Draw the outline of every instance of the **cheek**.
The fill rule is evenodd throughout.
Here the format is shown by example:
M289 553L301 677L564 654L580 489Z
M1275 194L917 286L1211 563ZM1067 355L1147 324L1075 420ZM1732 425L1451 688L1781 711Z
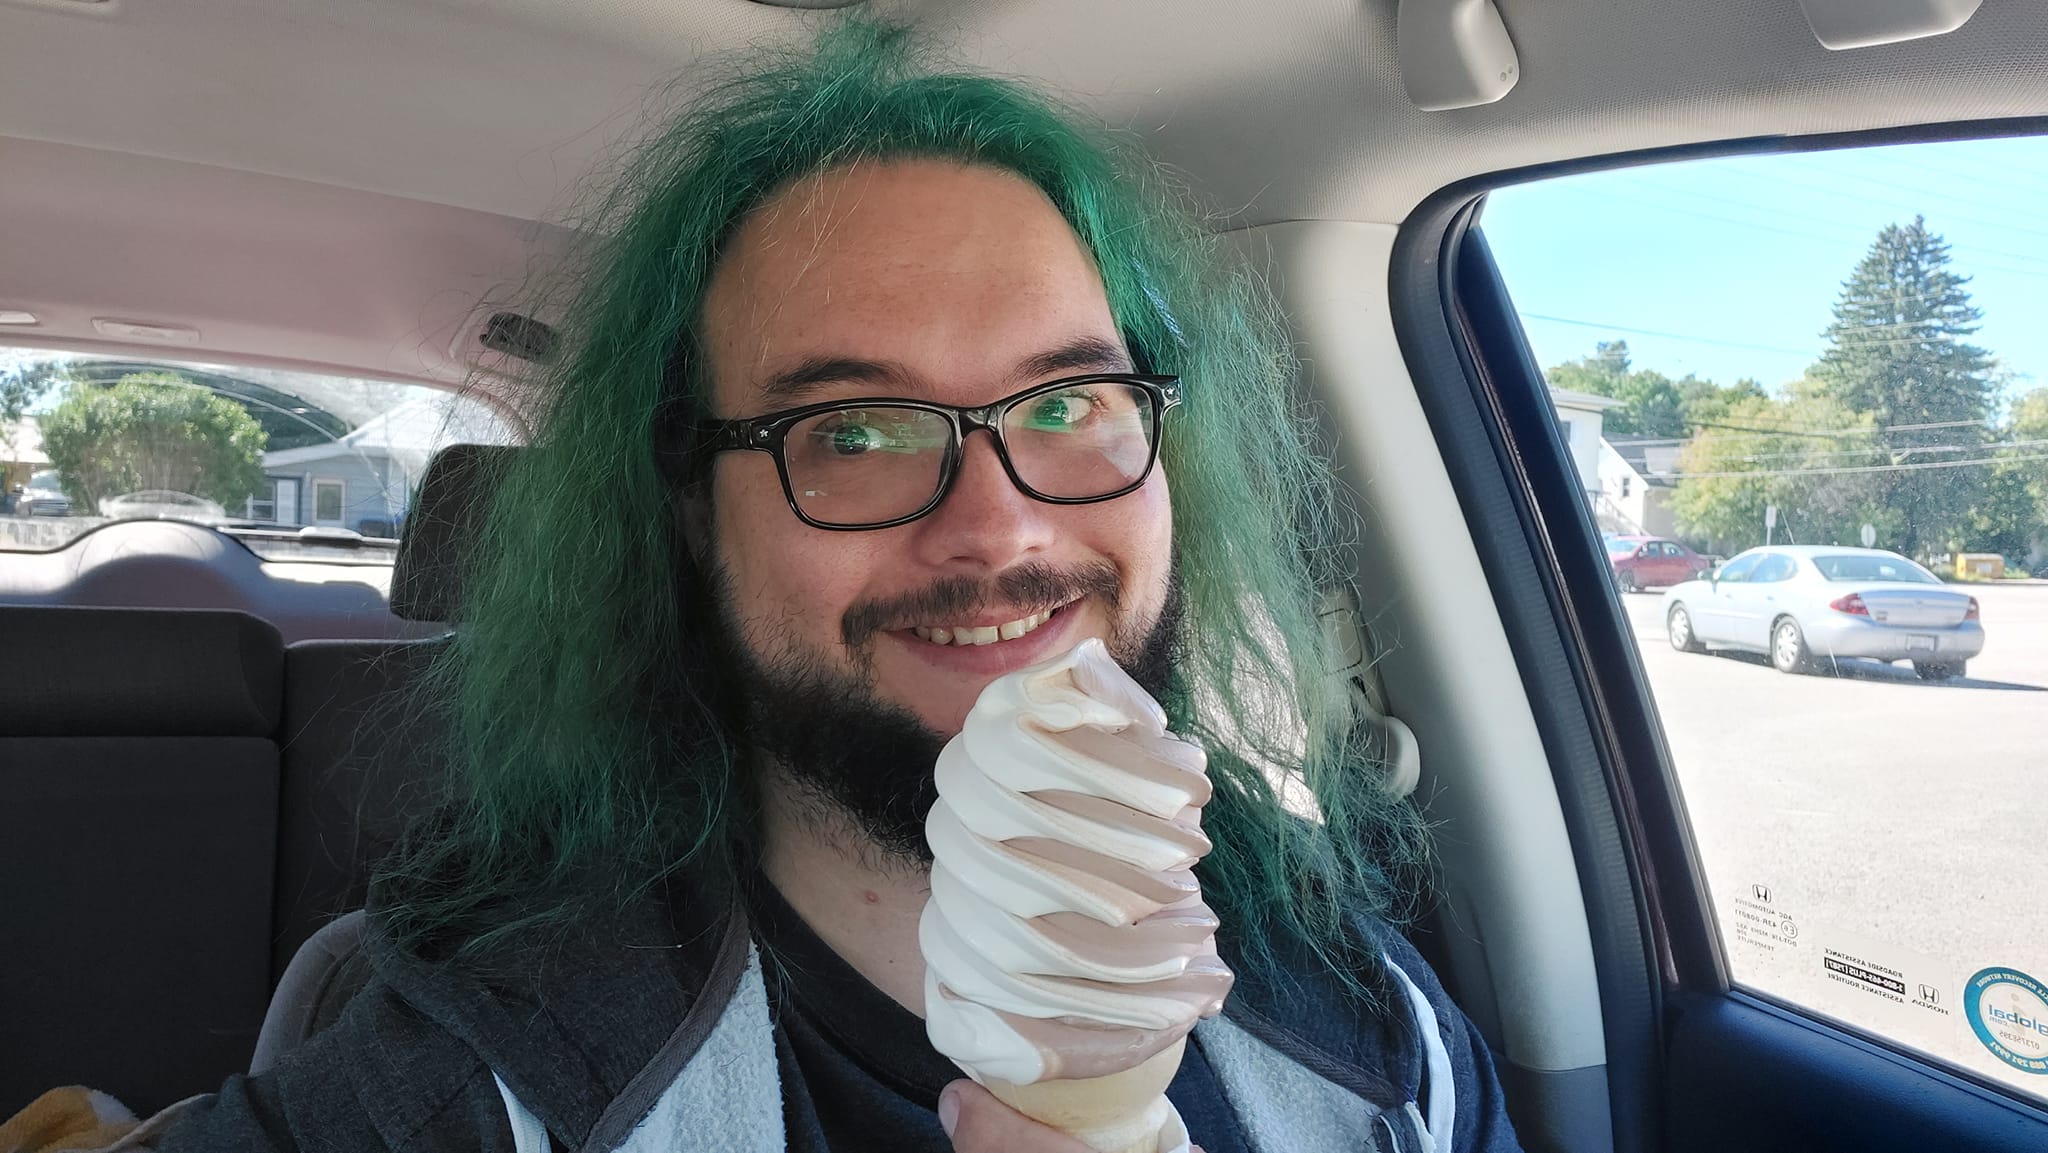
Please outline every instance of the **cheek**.
M1110 503L1111 508L1122 505L1120 523L1114 527L1124 542L1119 558L1134 584L1144 589L1148 609L1155 594L1162 598L1171 565L1173 534L1172 509L1169 488L1164 470L1156 470L1141 489L1127 497Z
M726 467L723 461L713 486L713 529L717 557L729 580L736 613L747 637L757 648L798 642L811 651L836 645L840 622L859 582L851 579L859 570L858 552L836 535L804 526L790 510L773 468ZM750 466L756 462L735 460L733 465Z

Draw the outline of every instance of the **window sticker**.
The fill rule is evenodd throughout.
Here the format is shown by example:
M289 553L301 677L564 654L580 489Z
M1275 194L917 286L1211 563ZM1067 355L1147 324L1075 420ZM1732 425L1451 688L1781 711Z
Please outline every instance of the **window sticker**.
M1812 911L1813 902L1796 887L1759 879L1720 900L1726 947L1739 985L1792 1003L1911 1051L2041 1096L2048 1096L2048 988L2023 966L2001 965L1971 967L1837 924Z
M2030 976L2015 969L1994 967L1981 970L1969 978L1964 997L1964 1012L1976 1037L1995 1057L2024 1073L2048 1076L2048 988Z

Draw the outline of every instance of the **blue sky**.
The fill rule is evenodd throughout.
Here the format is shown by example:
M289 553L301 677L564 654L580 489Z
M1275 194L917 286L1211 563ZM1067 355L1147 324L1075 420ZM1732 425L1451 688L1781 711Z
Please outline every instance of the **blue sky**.
M1994 353L2014 392L2048 385L2048 137L1742 157L1669 164L1564 178L1497 191L1490 198L1481 224L1543 367L1590 354L1599 340L1626 339L1636 366L1678 377L1690 372L1726 384L1748 375L1770 388L1797 377L1819 354L1838 288L1884 225L1921 216L1952 245L1952 270L1972 278L1969 289L1984 318L1974 342Z

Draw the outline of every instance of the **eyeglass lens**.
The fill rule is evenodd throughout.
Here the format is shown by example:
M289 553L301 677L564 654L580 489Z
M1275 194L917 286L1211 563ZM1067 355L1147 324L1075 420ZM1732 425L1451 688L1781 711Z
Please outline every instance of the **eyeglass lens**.
M866 406L837 409L807 417L790 428L782 450L792 495L806 516L819 523L842 526L880 524L916 513L938 494L954 444L952 423L940 413L910 407ZM1025 487L1041 497L1082 500L1120 492L1142 479L1153 452L1155 415L1149 393L1139 385L1114 381L1084 383L1022 399L1005 412L1001 430L1013 469Z

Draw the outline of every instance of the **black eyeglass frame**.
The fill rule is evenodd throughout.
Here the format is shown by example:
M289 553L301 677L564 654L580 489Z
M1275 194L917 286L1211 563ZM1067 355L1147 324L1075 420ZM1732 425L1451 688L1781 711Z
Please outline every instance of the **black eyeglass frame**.
M901 526L931 513L944 499L956 479L964 454L966 436L977 429L989 432L1006 474L1019 490L1036 501L1059 505L1085 505L1114 499L1141 488L1156 466L1165 433L1166 414L1182 404L1181 382L1177 376L1127 373L1106 373L1069 377L1042 383L987 405L964 407L898 397L863 397L817 403L747 418L702 421L697 427L706 462L714 453L745 450L767 452L773 457L789 508L805 525L829 531L869 531ZM833 524L808 516L796 500L783 448L790 429L807 418L830 411L865 407L886 407L924 411L947 418L953 434L931 499L908 515L870 524ZM1003 435L1002 422L1013 407L1038 396L1096 382L1135 385L1145 392L1152 406L1152 431L1146 463L1132 482L1112 492L1086 497L1055 497L1037 491L1018 474Z

